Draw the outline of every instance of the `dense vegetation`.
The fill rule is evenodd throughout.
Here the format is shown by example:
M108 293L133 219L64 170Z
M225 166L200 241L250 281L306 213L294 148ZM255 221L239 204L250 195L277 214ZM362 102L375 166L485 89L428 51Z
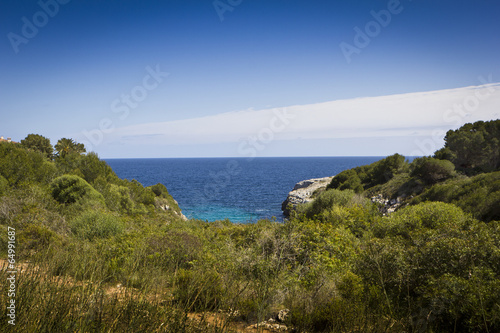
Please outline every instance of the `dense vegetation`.
M71 140L59 141L55 152L42 136L29 137L20 144L0 143L0 221L1 255L6 258L7 226L16 228L17 259L26 263L26 271L18 275L16 331L21 332L231 332L237 328L232 322L256 323L274 316L282 309L290 309L285 323L300 332L500 332L500 179L498 142L500 121L467 125L446 135L446 146L432 157L417 158L411 162L397 154L370 165L347 170L334 177L330 186L311 203L296 208L289 220L282 223L264 220L250 225L233 224L229 221L207 222L182 219L179 208L162 184L146 188L137 182L119 179L106 163ZM399 198L401 205L396 212L384 215L370 197L380 194L389 199ZM7 296L4 291L0 295L1 310L6 312ZM459 142L475 142L474 154ZM0 327L7 327L8 316L1 316ZM192 321L194 313L206 315ZM3 270L0 279L5 280L8 275Z

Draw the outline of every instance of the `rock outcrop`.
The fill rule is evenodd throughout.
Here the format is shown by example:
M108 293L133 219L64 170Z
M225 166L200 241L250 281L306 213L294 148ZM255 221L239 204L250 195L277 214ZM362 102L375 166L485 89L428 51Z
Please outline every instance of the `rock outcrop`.
M384 198L382 194L379 194L376 196L371 197L371 202L379 204L379 210L383 215L387 215L392 213L402 206L404 205L404 201L406 197L406 196L397 197L396 199L390 199Z
M306 180L301 181L296 184L293 189L288 195L286 200L282 204L282 209L283 213L287 218L290 214L290 207L294 207L300 204L307 203L313 201L313 194L318 190L326 188L331 181L333 176L330 177L318 178Z

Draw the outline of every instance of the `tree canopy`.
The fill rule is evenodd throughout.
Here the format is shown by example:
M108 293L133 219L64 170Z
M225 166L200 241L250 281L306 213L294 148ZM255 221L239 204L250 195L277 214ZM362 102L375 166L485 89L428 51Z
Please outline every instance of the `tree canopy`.
M53 154L54 149L51 144L49 139L41 135L35 134L30 134L24 139L20 141L21 145L29 149L40 152L46 156L46 157L51 158Z
M79 154L79 155L83 154L87 151L86 150L83 144L79 143L78 143L72 139L67 138L63 138L59 140L55 146L56 154L58 156L64 157L69 154Z
M448 159L454 163L457 168L469 173L486 172L500 169L500 119L486 122L480 121L473 123L468 123L456 130L449 130L445 137L445 144L444 148L436 152L436 157L442 159Z

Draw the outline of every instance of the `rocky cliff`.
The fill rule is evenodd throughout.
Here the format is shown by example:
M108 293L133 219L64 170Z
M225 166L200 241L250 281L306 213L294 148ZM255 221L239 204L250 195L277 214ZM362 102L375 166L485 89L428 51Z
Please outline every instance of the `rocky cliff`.
M333 176L330 177L318 178L306 180L301 181L296 184L293 189L288 195L286 200L282 204L282 208L283 214L287 217L289 216L290 212L289 208L297 206L297 205L313 201L313 194L318 190L326 188L331 181Z

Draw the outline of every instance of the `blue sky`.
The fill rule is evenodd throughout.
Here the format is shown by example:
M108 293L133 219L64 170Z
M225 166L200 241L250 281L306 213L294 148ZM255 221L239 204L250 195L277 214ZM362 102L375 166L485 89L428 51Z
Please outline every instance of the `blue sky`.
M490 84L500 81L500 1L457 1L404 0L378 1L211 0L117 1L42 0L38 1L4 0L0 4L0 134L19 141L32 132L49 137L54 145L61 137L70 137L84 143L102 157L141 157L371 155L426 153L432 142L438 149L443 140L432 131L445 131L470 121L500 118L499 86ZM298 117L271 127L276 114L286 109L297 112ZM471 99L476 90L463 88L488 84L477 106ZM466 111L450 116L450 107L470 103ZM417 93L435 91L436 100Z

